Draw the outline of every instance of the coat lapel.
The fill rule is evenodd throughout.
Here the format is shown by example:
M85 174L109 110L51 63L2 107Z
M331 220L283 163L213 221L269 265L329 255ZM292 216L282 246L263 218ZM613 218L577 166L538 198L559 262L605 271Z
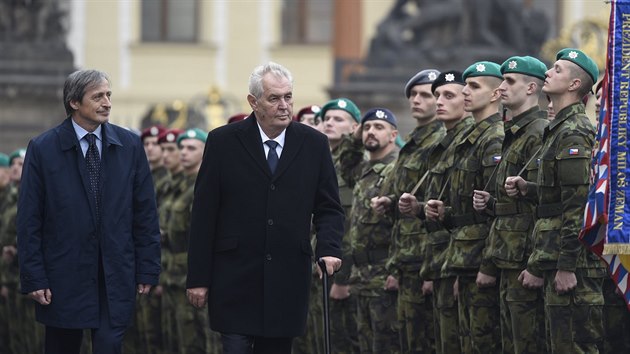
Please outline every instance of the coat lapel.
M60 127L58 131L62 152L67 152L73 154L69 159L69 164L75 163L83 185L83 189L91 211L92 219L96 226L96 207L94 198L91 198L91 190L89 186L89 180L85 158L70 118L67 118Z
M299 123L291 122L286 130L285 141L274 178L277 178L283 174L291 163L294 160L302 146L304 140L302 136L302 131L298 129L295 125Z
M243 145L257 165L271 178L271 172L268 166L263 148L259 130L253 112L241 125L237 134Z

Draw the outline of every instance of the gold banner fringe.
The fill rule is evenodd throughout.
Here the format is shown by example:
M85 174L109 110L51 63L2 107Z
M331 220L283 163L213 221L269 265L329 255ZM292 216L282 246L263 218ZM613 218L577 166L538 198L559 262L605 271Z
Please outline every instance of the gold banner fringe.
M604 244L603 254L606 255L616 254L617 255L621 254L624 255L630 255L630 244L614 243L612 244Z

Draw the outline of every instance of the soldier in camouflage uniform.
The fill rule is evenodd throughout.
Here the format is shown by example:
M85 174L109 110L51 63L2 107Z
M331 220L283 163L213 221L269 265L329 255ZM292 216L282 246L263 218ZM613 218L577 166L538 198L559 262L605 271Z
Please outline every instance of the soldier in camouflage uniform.
M151 292L146 296L136 295L136 315L132 323L125 333L124 344L125 352L135 351L150 354L158 354L162 352L162 330L160 325L161 317L161 297L156 294L156 287L152 287ZM142 131L140 136L150 168L157 197L157 184L161 179L168 178L168 170L163 166L162 150L158 142L159 135L167 130L160 126L152 126Z
M466 353L500 353L499 311L498 288L495 282L478 276L479 268L483 269L490 261L482 256L489 231L489 218L473 210L472 199L474 189L483 189L492 192L494 188L494 170L501 157L501 145L504 135L502 122L498 110L500 98L498 87L502 80L499 64L485 61L473 64L463 72L463 79L467 82L462 91L464 98L464 110L472 113L476 125L465 138L458 143L455 149L454 167L450 176L450 183L446 188L450 189L449 199L442 201L428 201L426 205L433 205L445 227L451 230L451 237L442 271L446 276L457 276L455 291L458 298L459 328L462 350Z
M179 184L180 194L174 197L172 201L170 216L167 226L166 241L171 252L164 276L165 280L165 293L169 293L174 300L175 320L179 349L179 353L188 354L219 353L220 348L216 347L220 341L219 337L215 335L211 351L211 333L208 323L208 314L206 309L193 307L188 302L186 295L186 286L188 234L190 222L190 213L193 199L195 182L201 163L207 134L196 127L178 135L177 141L180 151L180 159L185 177Z
M163 155L161 147L158 141L160 135L164 133L166 129L160 126L152 126L142 131L141 138L151 171L153 181L155 185L159 180L168 175L168 172L166 168L163 164Z
M441 271L450 237L450 232L431 214L430 209L426 207L424 200L447 200L449 192L446 187L449 183L449 176L453 167L455 145L470 131L473 125L473 117L468 117L464 109L464 102L462 90L464 84L461 73L457 71L448 71L440 74L431 86L431 90L436 98L436 118L443 123L447 131L443 139L434 148L429 157L429 164L430 168L423 200L408 192L404 193L399 200L398 207L401 213L419 217L427 231L425 256L420 273L421 278L427 281L433 292L433 312L435 335L435 351L440 354L453 354L462 352L459 342L457 300L453 292L455 277L443 275Z
M602 309L603 305L602 282L607 273L598 257L581 245L578 235L583 223L583 212L589 188L590 160L594 142L595 131L591 122L585 114L585 108L581 100L590 90L598 75L598 69L593 60L577 49L566 48L558 52L553 68L547 71L543 91L551 98L556 115L554 120L544 129L537 183L528 182L518 175L506 178L505 189L509 196L530 197L536 196L538 201L536 222L534 228L534 245L525 270L518 276L524 287L543 289L549 350L553 353L597 353L602 343Z
M504 62L500 69L504 79L499 87L502 105L511 111L512 120L504 123L505 137L501 151L502 158L496 172L495 193L492 197L488 191L476 190L473 200L475 210L495 217L490 232L486 253L493 262L479 272L488 277L499 277L501 316L502 349L503 353L532 354L546 352L542 290L524 288L518 280L519 273L525 269L527 259L531 253L533 222L535 213L536 201L529 198L512 198L505 193L504 184L506 178L521 173L528 180L536 180L538 168L536 156L542 144L542 132L548 124L546 113L540 109L538 102L547 68L540 60L532 57L512 57Z
M156 195L161 235L161 255L162 271L160 274L159 284L152 290L149 299L159 299L160 303L160 320L154 326L160 327L161 337L157 352L168 353L178 351L177 336L175 322L175 306L174 301L170 293L164 293L165 274L171 254L167 241L167 228L171 213L171 207L173 199L181 193L179 186L181 182L185 178L181 164L179 149L177 143L177 137L185 131L178 129L170 129L162 132L158 138L158 142L162 151L162 155L163 163L169 174L156 182Z
M323 311L322 294L322 285L317 270L318 266L315 259L313 259L312 280L309 299L309 308L307 316L306 332L303 336L295 337L292 343L292 354L316 354L323 353L324 345L322 315ZM299 122L310 126L321 131L323 123L319 114L322 108L316 105L310 105L299 110L296 119ZM316 233L313 226L311 232L311 246L314 250L316 246Z
M8 316L9 310L7 302L8 296L8 289L4 284L7 268L5 263L0 256L0 354L10 353L9 317ZM12 192L12 187L10 183L10 168L8 155L0 152L0 252L1 252L5 238L2 232L2 217L9 201L9 196Z
M6 268L2 282L5 287L5 291L10 321L9 332L10 338L10 348L13 353L32 354L42 352L44 329L42 325L35 321L35 302L21 294L19 280L19 271L17 253L17 231L16 226L17 208L22 170L26 149L20 148L9 155L10 172L10 180L12 186L4 212L0 215L2 227L0 231L0 247L2 251L2 262Z
M342 243L343 261L340 271L334 276L330 292L330 319L331 343L337 353L341 354L358 352L356 308L356 295L352 293L348 281L352 267L352 260L348 235L349 226L350 210L352 203L352 184L348 184L347 179L343 178L340 163L340 151L339 146L345 135L351 135L357 127L361 117L359 109L351 100L344 98L338 98L330 101L323 105L320 114L323 120L323 132L327 135L331 149L333 161L337 174L340 201L346 216L344 227L345 233Z
M384 196L373 198L372 203L375 207L382 206L394 220L390 257L387 263L388 271L396 276L389 277L385 287L389 289L396 278L398 282L399 293L397 310L400 327L401 346L404 353L434 353L433 307L430 282L422 280L419 273L426 251L426 230L421 221L413 215L400 214L397 202L404 192L410 192L419 181L424 178L429 168L428 159L435 145L439 143L446 133L443 123L435 119L436 108L435 97L431 91L431 85L440 73L435 69L427 69L419 72L408 81L404 91L409 102L412 116L417 122L417 126L410 134L405 144L400 151L391 175L384 183ZM424 200L424 191L427 184L423 182L415 193L417 199Z
M385 108L376 108L369 111L363 116L360 129L356 130L352 137L346 137L342 142L340 155L342 174L348 183L354 186L349 235L353 264L350 280L353 291L357 297L357 317L360 353L401 353L396 310L397 288L385 289L384 285L389 273L386 268L391 238L391 230L394 219L388 216L383 217L374 212L370 206L370 200L381 193L381 188L384 180L393 167L397 154L396 140L397 134L397 123L394 114ZM365 150L369 156L368 160L362 160ZM357 139L360 133L361 140Z

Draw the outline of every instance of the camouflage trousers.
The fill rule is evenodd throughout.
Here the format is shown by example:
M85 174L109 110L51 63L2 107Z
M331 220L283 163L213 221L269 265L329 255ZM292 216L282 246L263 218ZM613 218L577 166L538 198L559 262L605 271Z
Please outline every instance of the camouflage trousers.
M163 286L161 313L161 323L160 327L162 328L162 342L164 353L174 353L178 352L179 347L176 322L175 318L176 314L176 306L177 308L175 290L176 288L168 286Z
M162 301L161 296L155 295L155 288L152 288L150 295L140 295L137 301L137 326L143 348L142 352L148 354L159 354L163 353L161 319L161 309Z
M16 285L15 287L9 287L9 291L6 305L8 309L10 343L9 344L12 353L29 354L41 353L43 351L44 335L44 326L36 321L35 310L36 305L35 301L20 293Z
M415 354L424 353L435 353L435 335L433 315L433 302L432 295L423 296L422 289L423 279L419 276L419 272L417 271L401 271L399 278L399 291L397 311L400 329L400 340L403 353L411 353Z
M603 348L600 349L600 353L607 354L626 353L630 353L630 318L630 312L627 307L622 296L618 294L616 285L612 279L606 277L603 281L603 290L604 302L603 313L604 335Z
M499 282L500 294L502 353L529 354L541 354L546 353L544 305L541 289L525 289L517 279L522 270L518 269L501 269Z
M577 269L575 273L577 280L576 288L564 294L556 294L554 282L556 270L549 270L544 272L544 294L548 347L551 353L557 354L562 353L570 354L593 353L598 353L598 347L601 347L603 334L602 312L604 301L602 291L602 284L603 278L589 276L589 269Z
M397 292L381 290L379 296L369 296L357 295L357 319L360 351L362 354L371 353L389 353L393 354L397 353L401 353L396 306L397 300Z
M13 321L9 317L8 298L0 294L0 354L10 354L10 345L9 324L10 320Z
M178 353L185 354L195 354L218 353L215 348L220 342L220 336L215 332L214 339L209 326L208 313L207 308L196 308L189 303L184 289L177 287L169 287L168 291L173 293L175 304L175 322L177 331Z
M332 347L335 353L346 354L357 353L359 350L359 342L357 332L357 295L351 293L347 299L339 300L329 299L330 338Z
M312 281L309 302L309 308L307 316L306 332L303 336L297 337L293 340L292 347L292 354L319 354L324 352L323 316L322 291L321 281L315 272Z
M461 354L462 352L460 345L459 334L459 319L457 303L453 293L453 287L455 280L454 276L449 278L433 279L433 299L435 339L435 348L437 354Z
M500 320L499 289L497 285L491 287L479 288L476 283L476 277L458 276L459 290L458 302L459 322L459 328L462 350L463 353L489 354L494 353L501 353Z

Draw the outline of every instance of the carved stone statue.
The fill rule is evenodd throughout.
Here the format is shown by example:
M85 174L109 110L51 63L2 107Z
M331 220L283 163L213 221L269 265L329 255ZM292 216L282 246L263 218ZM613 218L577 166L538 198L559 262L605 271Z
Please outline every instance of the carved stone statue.
M468 62L484 59L491 60L504 59L511 55L526 53L530 55L537 55L546 37L549 27L545 14L534 9L530 0L397 0L392 9L379 25L377 32L372 40L366 63L368 67L390 67L394 65L414 65L421 64L438 67L438 64Z

